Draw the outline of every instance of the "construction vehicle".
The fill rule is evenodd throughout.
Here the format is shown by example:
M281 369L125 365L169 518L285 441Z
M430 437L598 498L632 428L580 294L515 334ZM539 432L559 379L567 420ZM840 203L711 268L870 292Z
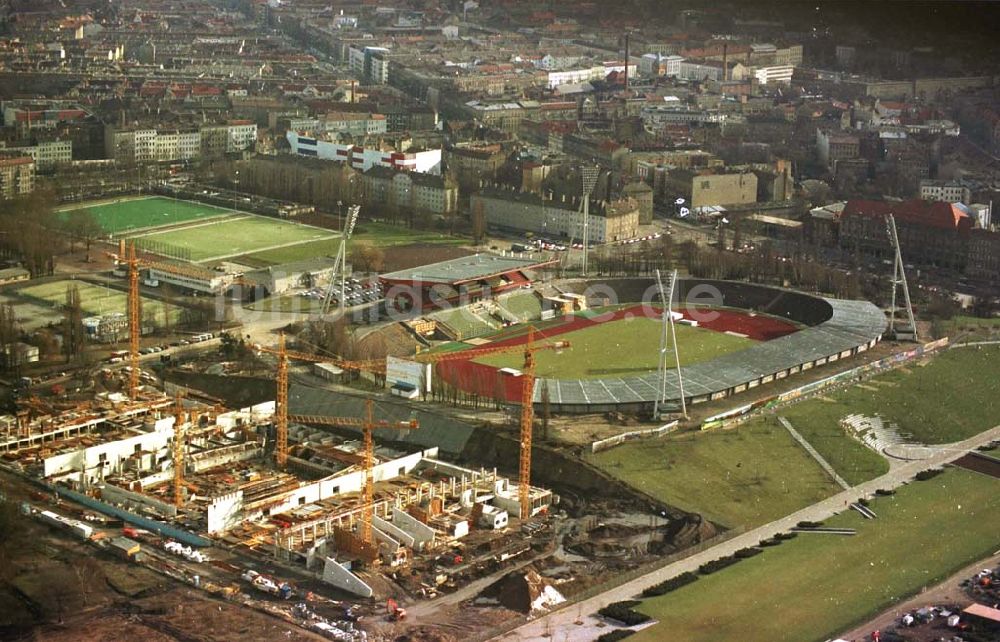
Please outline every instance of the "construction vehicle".
M480 348L455 352L433 353L420 353L416 355L415 360L425 363L438 363L448 361L473 359L485 356L521 351L524 355L522 378L520 429L520 453L518 485L520 514L522 520L531 518L530 493L531 454L534 416L533 412L535 359L535 353L542 350L561 350L571 346L568 341L559 341L535 345L535 328L529 325L527 343L520 345Z
M386 612L388 621L395 622L406 620L406 610L398 605L398 603L392 598L388 598L386 605Z
M342 427L362 427L364 442L363 464L365 472L364 492L362 501L363 507L363 515L360 538L367 543L372 543L372 524L374 500L374 489L373 474L374 460L373 429L388 429L405 430L416 429L419 425L414 414L408 421L399 422L379 421L374 420L374 399L365 399L365 414L364 418L297 415L288 415L286 420L304 424L337 426Z
M261 592L286 600L290 599L294 594L292 587L286 582L279 583L272 578L253 570L247 570L241 577L252 585L256 589Z
M270 348L259 345L252 346L256 351L276 355L278 359L276 374L276 397L275 420L276 435L275 460L278 467L283 469L287 463L288 451L287 441L288 427L288 360L293 359L317 363L329 363L346 370L357 370L385 373L385 362L376 360L368 361L351 361L333 357L325 357L287 350L285 346L285 336L280 334L278 348Z

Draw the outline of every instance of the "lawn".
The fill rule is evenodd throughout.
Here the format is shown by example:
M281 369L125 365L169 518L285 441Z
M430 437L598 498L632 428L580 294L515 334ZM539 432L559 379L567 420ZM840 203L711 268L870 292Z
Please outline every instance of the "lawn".
M1000 423L1000 345L951 349L928 360L901 368L823 398L800 403L780 411L810 441L817 437L816 447L840 473L836 453L830 447L824 450L823 439L835 435L840 419L850 414L878 415L898 425L901 433L911 435L914 441L932 444L947 443L968 438Z
M428 244L461 245L469 244L469 239L453 237L439 232L431 231L415 230L400 226L374 222L359 222L351 241L367 242L382 247L415 244Z
M638 642L669 639L690 642L712 642L722 640L798 642L829 639L904 598L951 575L960 568L986 556L998 547L997 525L1000 521L1000 480L959 469L950 469L933 479L904 486L893 497L877 498L871 505L878 518L869 522L851 510L825 521L828 526L857 528L855 537L804 535L722 570L666 595L646 600L637 608L660 621L630 638Z
M126 292L77 280L62 280L25 287L18 290L18 294L58 307L65 304L67 287L75 284L79 291L82 307L86 316L98 316L116 312L127 313L127 296ZM154 325L164 325L165 310L169 310L171 323L176 324L180 319L184 309L177 305L167 306L165 303L142 296L143 318L148 318L148 310L152 310Z
M328 238L315 241L310 241L294 245L251 253L243 257L257 264L274 265L321 257L336 257L341 242L339 238Z
M116 202L86 206L72 209L86 209L91 212L102 229L110 233L117 233L176 224L194 220L231 215L232 211L210 205L159 197L137 199L127 199ZM60 217L66 217L71 210L65 210L60 213Z
M842 428L837 420L814 420L813 417L826 410L822 405L830 403L819 399L804 402L779 410L778 414L784 416L792 425L834 469L840 476L853 485L867 481L888 472L889 466L885 458L850 435ZM754 419L751 423L766 421L763 419Z
M677 434L655 441L630 443L590 456L590 461L610 474L672 506L699 513L711 520L729 527L744 525L750 527L766 523L830 496L839 489L787 431L779 425L759 423L730 430Z
M637 317L609 321L560 335L556 339L570 341L570 348L561 352L543 351L536 354L536 374L541 377L551 377L563 379L638 375L657 370L661 322L657 319ZM756 342L746 338L684 325L676 325L677 340L680 347L680 363L686 365L713 359L728 353L748 348ZM515 352L476 359L478 363L499 367L522 368L524 355Z
M192 261L203 261L215 258L231 257L285 245L299 244L333 237L334 233L327 230L259 216L248 216L241 218L141 235L140 238L188 250Z
M368 222L358 223L357 231L352 237L351 241L370 243L380 247L389 247L416 244L460 245L468 243L467 239L456 238L434 232L418 231L399 226ZM324 256L336 256L339 250L340 238L330 238L284 247L252 252L243 257L253 262L273 265Z

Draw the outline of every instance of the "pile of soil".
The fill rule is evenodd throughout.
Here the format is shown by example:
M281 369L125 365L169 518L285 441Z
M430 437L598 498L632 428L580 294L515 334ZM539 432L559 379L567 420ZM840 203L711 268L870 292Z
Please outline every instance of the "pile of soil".
M532 609L532 603L540 597L546 588L546 582L533 568L529 567L508 574L484 590L479 596L497 600L503 606L509 609L523 613L530 613Z
M678 549L682 549L714 537L719 533L719 529L712 523L703 519L700 515L694 514L684 519L671 523L666 540Z

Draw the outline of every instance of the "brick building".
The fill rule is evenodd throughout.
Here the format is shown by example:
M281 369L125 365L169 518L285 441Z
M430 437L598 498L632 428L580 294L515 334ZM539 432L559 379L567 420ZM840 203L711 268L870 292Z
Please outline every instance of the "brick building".
M966 267L973 222L970 217L952 204L915 199L902 202L852 200L847 202L840 218L839 242L841 247L848 251L858 250L864 254L880 258L890 258L893 252L888 238L886 217L891 214L895 217L903 258L909 262L963 271Z

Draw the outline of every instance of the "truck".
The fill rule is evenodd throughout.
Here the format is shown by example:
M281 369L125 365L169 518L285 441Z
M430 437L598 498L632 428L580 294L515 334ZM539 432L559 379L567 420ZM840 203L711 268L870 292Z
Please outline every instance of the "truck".
M242 575L242 579L246 580L257 590L277 597L283 600L289 600L294 594L292 587L286 582L279 583L270 577L253 570L248 570Z

